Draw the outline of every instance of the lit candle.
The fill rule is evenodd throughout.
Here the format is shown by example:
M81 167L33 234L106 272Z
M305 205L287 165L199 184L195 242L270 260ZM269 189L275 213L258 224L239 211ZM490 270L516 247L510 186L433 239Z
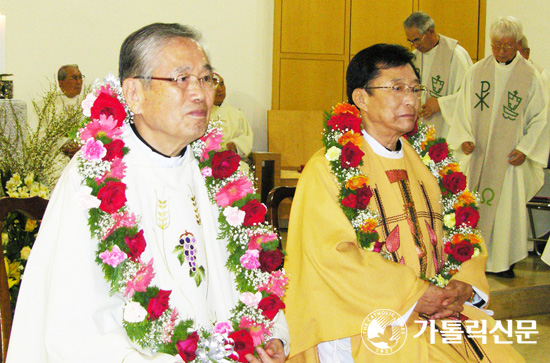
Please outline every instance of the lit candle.
M0 14L0 74L6 73L6 33L5 20L6 22L5 16Z

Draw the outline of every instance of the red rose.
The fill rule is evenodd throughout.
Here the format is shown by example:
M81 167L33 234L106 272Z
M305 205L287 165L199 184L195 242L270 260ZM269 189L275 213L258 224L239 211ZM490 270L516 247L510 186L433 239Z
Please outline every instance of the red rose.
M116 139L107 144L103 145L106 149L107 153L106 154L103 158L104 161L111 161L115 159L116 158L122 158L123 156L123 149L124 145L125 145L123 141L119 139Z
M245 217L243 223L244 226L251 226L258 223L262 223L265 221L265 217L267 210L266 206L258 201L257 199L252 199L243 206L241 210L245 212Z
M134 237L130 238L127 236L125 236L125 241L128 246L130 251L129 256L131 260L137 262L139 259L146 246L146 242L144 238L144 231L140 230Z
M261 250L259 258L260 266L260 270L264 272L270 272L274 271L281 265L283 261L284 255L279 249L276 249L271 251L265 250Z
M356 208L362 210L366 209L372 196L372 192L369 186L364 186L362 187L357 189L356 192Z
M443 187L452 193L455 194L465 189L466 187L466 176L461 172L454 172L443 176L442 183Z
M270 295L262 299L258 304L258 308L262 310L262 314L267 318L271 320L275 317L280 310L285 308L285 305L278 296L274 294L270 294Z
M456 261L461 262L461 263L470 259L474 252L474 246L470 243L467 241L462 241L457 243L450 246L450 254Z
M181 358L186 362L190 362L196 358L196 352L198 344L199 337L196 331L188 336L185 341L179 341L176 343L176 347Z
M351 142L347 142L343 147L341 153L341 166L345 169L358 166L364 154L356 145Z
M356 208L357 201L356 200L356 195L352 193L342 199L341 204L349 208Z
M428 151L428 153L431 159L436 163L437 163L443 160L448 156L449 152L448 146L446 142L442 142L444 143L439 143L432 145Z
M228 338L233 340L233 347L235 354L230 355L230 359L231 358L239 362L247 363L248 362L244 355L249 354L254 354L254 348L252 336L248 330L241 329L241 330L236 331L229 334Z
M126 197L125 192L126 186L124 183L116 181L108 181L99 191L97 197L101 202L99 208L103 211L107 213L111 214L115 212L123 206L126 202Z
M478 210L472 207L467 206L457 208L455 213L455 217L456 225L459 226L463 225L468 226L474 228L476 227L480 217Z
M351 114L347 113L343 113L338 115L334 115L327 121L327 125L333 130L339 130L343 131L347 129L348 130L352 130L355 132L360 132L361 128L361 119Z
M149 320L154 320L161 316L169 307L169 297L172 291L160 290L159 291L156 297L150 299L148 304L147 311L149 315Z
M91 119L99 119L101 114L104 114L106 117L111 116L117 121L117 127L121 126L123 122L126 117L126 112L124 107L116 97L109 95L105 93L100 93L96 100L91 108Z
M215 153L212 159L212 176L217 179L221 179L229 177L239 166L240 158L237 154L230 150Z

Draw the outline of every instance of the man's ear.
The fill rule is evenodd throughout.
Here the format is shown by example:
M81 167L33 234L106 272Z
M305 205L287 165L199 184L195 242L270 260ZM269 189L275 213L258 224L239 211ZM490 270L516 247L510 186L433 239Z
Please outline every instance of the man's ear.
M131 111L135 114L141 114L144 101L144 88L142 83L140 80L133 78L128 78L123 81L122 88L125 99Z
M352 93L352 99L355 105L360 109L367 109L367 100L368 96L367 91L361 88L356 88Z

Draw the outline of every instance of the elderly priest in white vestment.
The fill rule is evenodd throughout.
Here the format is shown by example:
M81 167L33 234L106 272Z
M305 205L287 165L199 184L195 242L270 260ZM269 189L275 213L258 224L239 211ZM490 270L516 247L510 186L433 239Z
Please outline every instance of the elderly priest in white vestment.
M239 169L239 157L231 151L219 151L221 136L208 122L218 81L194 29L177 24L155 23L137 30L124 41L121 49L119 71L122 87L112 75L82 102L88 122L79 132L84 145L64 171L53 193L26 270L17 305L7 362L181 362L200 361L283 362L289 347L289 337L282 304L286 276L280 268L283 253L276 248L278 241L273 229L264 222L266 208L257 199L250 178Z
M550 146L550 137L547 120L548 94L541 74L518 53L518 43L522 37L522 27L518 20L512 17L501 17L490 27L492 54L475 64L468 72L458 96L456 112L448 138L449 145L456 150L468 175L469 188L479 192L481 201L480 208L481 217L479 226L486 241L488 249L487 271L497 273L503 277L514 278L513 265L528 255L527 239L528 235L526 204L542 186L544 180L543 167L547 164Z
M455 107L455 96L463 81L466 72L472 65L472 61L467 51L456 40L438 33L433 20L428 14L421 12L413 12L404 22L404 28L407 39L415 49L413 53L415 57L414 64L420 74L422 84L428 88L428 95L424 100L419 114L428 123L434 125L437 136L447 137Z

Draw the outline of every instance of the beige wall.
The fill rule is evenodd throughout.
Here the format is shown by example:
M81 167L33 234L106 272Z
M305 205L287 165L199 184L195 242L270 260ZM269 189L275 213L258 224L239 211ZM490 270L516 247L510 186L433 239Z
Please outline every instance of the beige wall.
M280 0L97 0L0 0L0 12L6 16L7 40L7 71L14 74L15 88L15 97L27 101L30 110L30 99L39 95L60 66L65 63L78 63L86 77L87 84L109 72L117 73L118 53L121 42L129 33L144 25L154 22L178 22L197 26L203 33L205 42L208 46L213 65L224 75L228 88L227 102L243 109L251 124L255 135L254 150L265 150L267 145L266 126L266 113L271 104L273 2ZM487 27L500 15L515 15L522 21L532 49L532 59L544 67L550 69L550 46L547 41L550 31L545 19L550 12L550 0L487 0ZM488 39L486 53L490 52Z
M87 0L0 0L0 12L6 16L7 40L7 73L14 73L15 89L15 98L26 100L29 111L32 107L30 100L40 95L61 64L77 63L86 77L85 83L91 83L97 78L118 71L118 52L123 39L132 32L140 27L153 22L177 22L196 26L202 31L204 43L208 46L212 64L224 76L227 87L227 102L243 109L256 135L255 150L265 150L267 142L266 127L266 114L271 105L271 82L273 11L273 1L266 0Z

